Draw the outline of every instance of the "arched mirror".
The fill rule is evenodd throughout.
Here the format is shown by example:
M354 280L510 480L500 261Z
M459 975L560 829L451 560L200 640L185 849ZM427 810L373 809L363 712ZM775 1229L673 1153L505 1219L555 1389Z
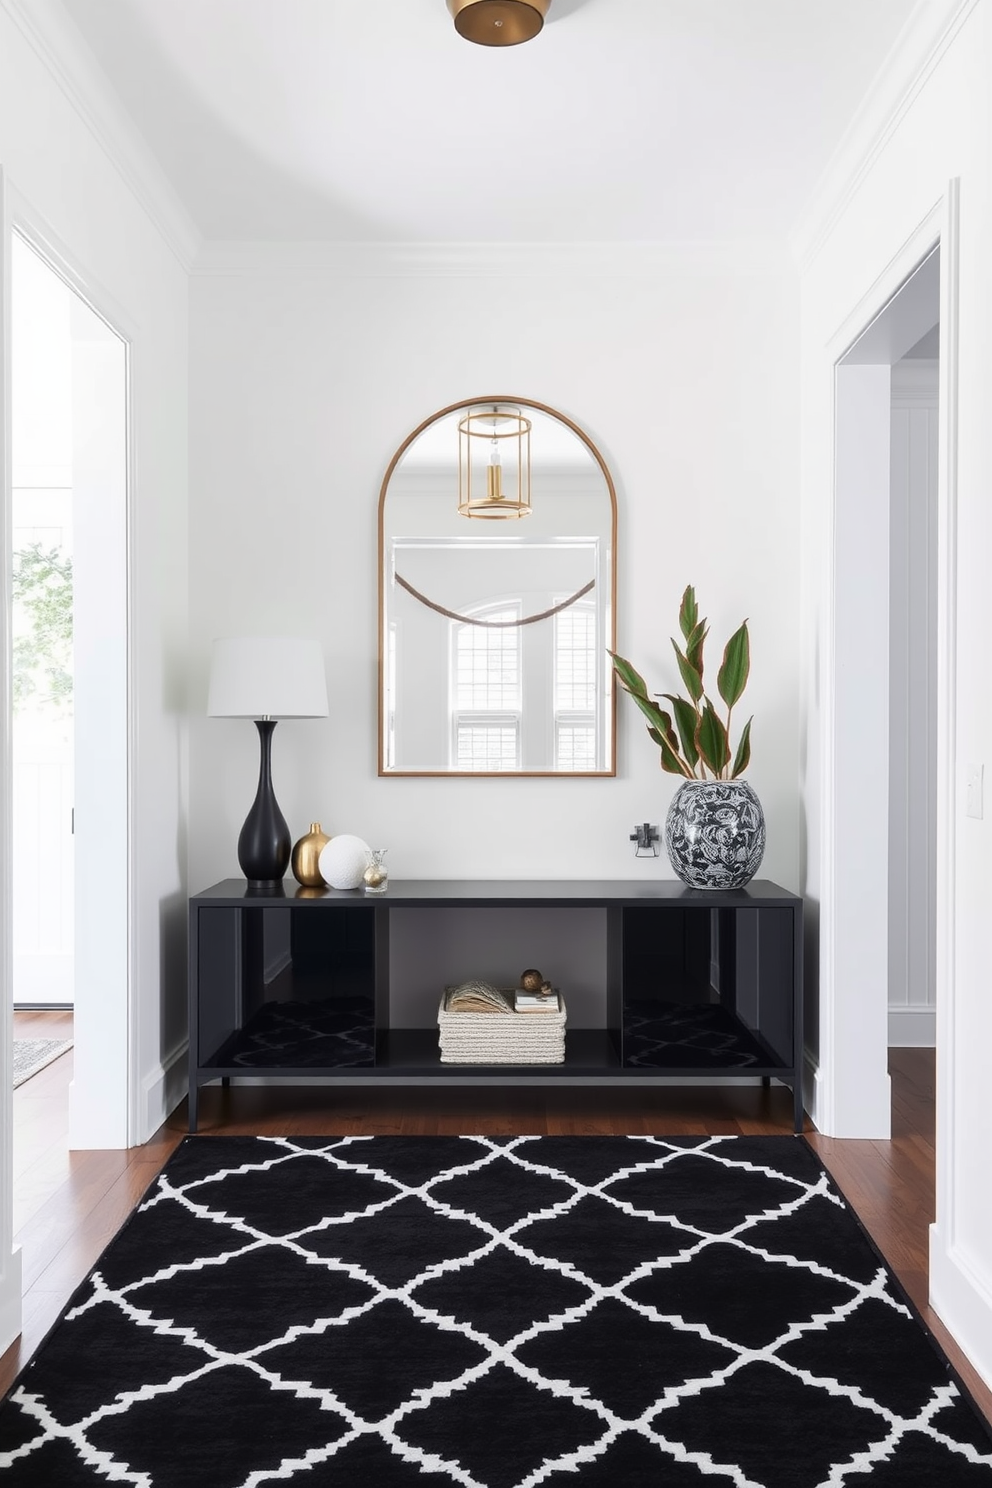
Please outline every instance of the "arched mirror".
M429 417L403 442L386 471L379 505L380 683L379 773L389 775L615 775L615 698L608 650L615 648L616 496L610 473L590 438L566 416L528 399L490 397L450 406Z

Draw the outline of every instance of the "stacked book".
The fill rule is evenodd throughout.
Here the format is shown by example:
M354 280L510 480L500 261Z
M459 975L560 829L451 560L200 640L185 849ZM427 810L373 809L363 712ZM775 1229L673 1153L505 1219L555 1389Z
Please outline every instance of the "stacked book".
M438 1010L441 1062L453 1064L555 1064L563 1062L566 1015L564 1000L558 992L544 993L506 992L487 983L476 981L445 989Z

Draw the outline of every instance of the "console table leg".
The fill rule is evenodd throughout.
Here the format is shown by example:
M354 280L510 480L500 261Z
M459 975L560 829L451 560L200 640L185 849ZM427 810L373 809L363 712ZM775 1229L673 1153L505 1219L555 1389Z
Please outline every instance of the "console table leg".
M804 1127L803 1087L801 1077L797 1076L793 1085L794 1105L794 1131L797 1135L802 1134Z
M198 1083L195 1077L190 1081L188 1101L188 1122L190 1134L196 1134L198 1118Z

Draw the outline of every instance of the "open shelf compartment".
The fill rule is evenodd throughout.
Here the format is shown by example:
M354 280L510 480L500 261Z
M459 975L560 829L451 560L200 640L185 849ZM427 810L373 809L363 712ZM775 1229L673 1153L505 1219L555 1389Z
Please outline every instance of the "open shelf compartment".
M300 1070L370 1068L375 1064L375 943L373 914L362 905L328 917L294 914L288 904L200 911L219 920L200 928L201 977L210 977L211 997L200 997L197 1011L200 1070L229 1074Z
M795 1042L793 980L794 934L792 910L754 909L693 905L682 908L628 907L623 912L622 949L623 1064L626 1068L681 1073L770 1074L793 1069Z

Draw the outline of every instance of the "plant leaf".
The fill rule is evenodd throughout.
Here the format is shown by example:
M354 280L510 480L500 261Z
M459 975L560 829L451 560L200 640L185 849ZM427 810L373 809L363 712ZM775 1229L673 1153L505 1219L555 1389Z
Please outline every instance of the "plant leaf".
M717 776L721 775L730 758L728 740L726 728L716 713L710 701L706 698L697 730L696 743L700 754L707 767Z
M649 698L631 693L633 700L648 721L649 726L658 729L662 732L666 732L666 718L667 720L667 730L671 729L671 718L658 705Z
M631 695L647 698L647 687L644 680L630 662L616 653L610 652L613 667L623 686Z
M679 756L679 742L673 723L671 715L666 710L661 710L661 716L663 720L663 737L664 743L674 756ZM679 757L680 768L683 763Z
M674 730L672 717L648 696L643 678L630 663L616 653L610 652L614 668L623 688L631 697L648 721L648 733L661 752L661 767L671 773L691 778L693 772L678 754L679 740Z
M750 732L753 716L748 721L742 732L734 760L731 778L735 779L745 771L750 761Z
M683 778L693 778L692 772L677 753L666 743L662 741L661 750L661 766L664 771L677 775Z
M733 707L740 697L747 683L750 665L749 639L746 619L726 644L717 682L720 695L728 707Z
M698 621L698 609L693 585L688 585L682 597L679 615L679 622L683 637L688 640Z
M707 621L703 619L697 623L687 640L686 649L686 657L689 662L697 671L701 679L704 675L703 664L703 644L709 632Z
M673 639L672 644L677 658L681 676L693 702L698 703L703 694L703 685L701 675L684 654Z
M677 740L671 726L671 719L669 715L663 713L668 725L667 737L656 728L649 727L648 732L655 743L659 746L661 753L661 766L666 772L686 776L691 774L677 750Z
M695 741L695 736L698 723L698 716L695 709L684 699L675 695L666 693L661 695L672 702L681 745L682 753L690 767L694 769L698 759L698 751Z

